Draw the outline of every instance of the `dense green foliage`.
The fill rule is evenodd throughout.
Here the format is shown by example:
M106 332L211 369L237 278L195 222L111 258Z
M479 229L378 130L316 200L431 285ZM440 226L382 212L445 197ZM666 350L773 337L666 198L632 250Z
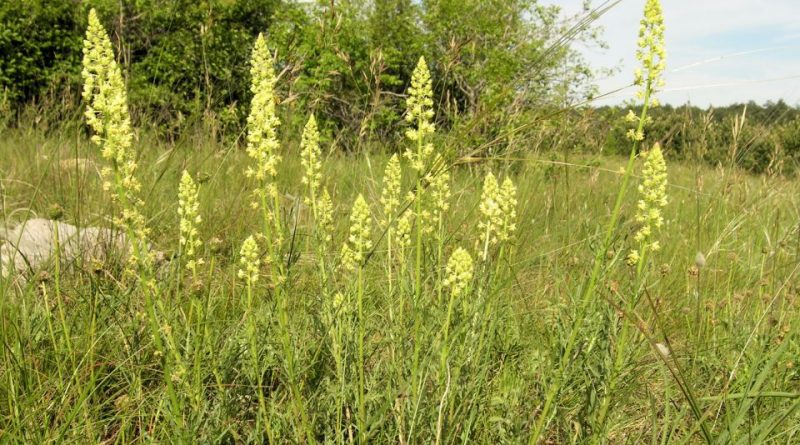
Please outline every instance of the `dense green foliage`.
M75 108L77 96L62 99L63 90L78 91L82 35L89 6L96 7L116 46L119 61L126 67L132 108L139 122L148 121L171 133L200 121L230 134L239 133L249 98L248 57L256 34L265 32L282 68L280 86L287 110L314 110L331 136L351 142L392 136L403 108L403 93L410 80L411 70L421 54L432 60L440 122L452 124L462 117L492 133L502 118L519 114L520 108L553 103L587 93L585 81L590 74L572 49L559 39L569 24L560 16L558 8L540 6L536 0L493 1L407 0L290 2L277 0L128 0L124 1L98 0L23 0L0 5L0 90L6 90L12 108L45 99L48 93L58 98L57 104L48 103L47 112L54 113L54 106ZM590 28L573 30L576 39L594 39ZM303 124L305 118L287 119L291 129Z
M184 356L185 374L176 374L176 385L186 410L172 424L160 358L142 320L143 301L125 292L108 272L62 273L58 298L53 271L42 274L22 291L0 288L0 338L5 346L0 354L0 442L17 443L173 442L252 443L259 441L254 427L258 405L247 338L245 292L236 275L240 242L261 225L247 198L251 185L241 173L251 163L244 153L206 137L190 137L168 146L150 133L142 133L140 144L154 149L143 151L140 173L147 192L146 211L158 249L178 251L177 187L183 167L200 179L201 255L208 263L198 269L200 281L179 287L174 264L164 278L164 316ZM704 444L683 391L690 390L718 444L792 444L800 440L800 343L798 339L798 181L756 177L731 169L698 168L693 163L671 162L665 230L659 235L663 248L653 259L647 295L635 311L647 322L623 367L624 382L614 395L615 410L608 427L609 443ZM474 343L463 340L468 328L458 301L452 338L451 411L445 411L443 443L525 443L559 359L579 306L578 289L591 270L598 222L606 219L620 181L618 159L574 157L570 166L550 162L545 155L522 162L455 166L452 187L454 200L445 230L449 243L472 247L481 180L469 171L511 171L519 186L519 223L510 275L497 282L491 329L481 355L465 359ZM92 166L103 162L86 140L65 132L47 136L25 128L0 131L0 161L6 216L23 218L25 208L45 216L58 203L66 222L102 226L113 206ZM636 191L632 183L612 251L613 261L603 277L557 404L557 411L542 443L591 443L594 420L618 338L614 304L627 297L633 272L621 260L635 229ZM304 398L320 441L339 439L331 432L338 416L349 417L342 441L355 434L353 408L342 414L331 408L339 396L329 328L331 299L319 293L307 210L287 196L285 221L295 232L285 249L294 253L292 295L292 331ZM411 364L391 360L392 345L410 344L411 331L388 321L400 297L387 291L383 243L368 269L366 342L368 398L373 443L398 443L398 402L410 403L407 388L399 387L396 375ZM283 349L275 317L276 304L268 285L259 281L257 307L263 312L257 333L274 431L294 443L296 419L284 382ZM336 200L331 261L347 236L350 204L360 191L379 195L385 156L368 154L329 157L322 173ZM418 330L426 341L419 365L430 373L416 412L415 443L434 443L443 384L439 385L440 333L446 307L433 296L427 299ZM287 156L279 178L280 189L300 199L302 167L297 156ZM682 378L673 377L645 336L668 345ZM694 262L698 249L706 254L707 266L699 270ZM197 303L206 304L207 320L197 317ZM344 346L352 362L356 347L349 341ZM357 381L353 374L345 389L351 395ZM371 203L377 222L382 206Z
M712 165L736 166L755 173L780 174L795 174L800 168L800 109L780 101L761 105L752 103L707 109L702 109L688 105L680 107L662 106L652 111L653 123L646 137L647 142L660 142L672 158L706 162ZM602 148L611 153L624 152L627 143L623 118L628 109L619 107L605 107L597 110L596 116L588 118L594 121L593 129L606 136Z
M798 115L783 103L718 110L651 108L665 64L661 1L647 0L637 45L638 114L620 107L580 109L569 104L582 95L580 63L552 32L557 11L528 2L398 1L302 5L273 2L108 2L93 2L82 51L83 106L70 108L71 96L5 91L3 106L25 104L13 126L0 129L0 443L243 443L408 444L505 443L606 445L620 443L736 445L796 443L800 435L799 312L800 239L798 182L782 175L796 165ZM84 125L50 131L29 116L54 105L66 123L72 111L83 110ZM260 19L268 29L254 40L249 64L225 65L243 49ZM404 156L358 148L376 140L393 140ZM422 56L409 76L406 56L428 54L434 76ZM138 130L131 125L128 88L138 109ZM244 143L231 143L244 114ZM250 89L230 83L248 76ZM752 176L738 166L770 174ZM562 64L551 73L549 56ZM596 151L628 156L600 158ZM322 118L323 141L313 112Z

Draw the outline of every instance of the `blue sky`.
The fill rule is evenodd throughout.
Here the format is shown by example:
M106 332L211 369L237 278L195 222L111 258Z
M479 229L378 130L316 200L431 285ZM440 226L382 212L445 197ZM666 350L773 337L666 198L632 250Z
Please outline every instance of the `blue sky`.
M666 87L658 96L664 103L679 104L690 102L701 107L753 100L760 102L782 99L792 105L800 105L800 0L662 0L666 27L667 67L665 75ZM634 55L638 26L645 0L623 0L596 22L604 28L602 37L610 45L608 49L584 46L578 47L586 59L595 68L620 67L614 75L597 80L601 93L618 89L630 83L633 70L637 65ZM584 0L541 0L561 6L565 14L580 14ZM634 89L628 89L611 97L598 101L598 104L619 103L632 97ZM592 5L600 5L603 0L593 0Z

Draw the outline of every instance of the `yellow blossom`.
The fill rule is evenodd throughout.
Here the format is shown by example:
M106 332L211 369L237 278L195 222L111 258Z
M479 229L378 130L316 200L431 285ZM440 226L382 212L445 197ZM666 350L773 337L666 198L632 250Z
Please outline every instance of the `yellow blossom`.
M473 278L473 261L469 253L464 249L459 247L452 254L447 264L445 272L446 276L443 285L449 288L454 297L458 297L466 290Z
M112 44L94 9L90 9L86 37L83 43L82 75L84 82L82 97L86 103L85 118L93 133L90 140L100 148L103 158L111 163L111 167L104 167L101 171L104 191L111 192L113 199L118 202L121 208L121 215L115 218L115 223L123 228L133 237L134 249L130 258L142 268L149 269L153 260L146 240L150 233L140 209L143 203L138 194L142 188L135 174L137 166L135 153L132 148L133 133L128 108L126 91L120 68L115 59Z
M277 189L274 184L274 179L277 174L277 166L281 159L278 152L279 144L277 137L277 128L280 123L276 114L275 95L274 91L276 80L273 65L273 59L262 33L258 35L251 57L251 90L254 94L251 104L251 110L247 120L247 153L253 159L255 164L246 171L247 176L257 179L258 184L255 193L260 199L277 196Z
M479 237L479 242L482 249L482 259L487 259L489 247L494 245L501 241L507 241L516 229L516 188L510 178L506 178L502 187L499 186L496 177L490 172L485 176L481 201L479 208L483 219L478 223Z
M663 217L660 210L667 204L667 170L660 144L656 143L650 151L645 154L645 161L642 173L642 181L638 188L641 197L638 202L637 209L636 221L641 225L635 236L635 240L650 250L658 250L659 246L658 241L650 242L650 238L655 230L660 228L663 224Z
M179 199L178 214L180 218L179 226L180 232L179 242L182 248L182 254L186 260L186 266L192 273L196 273L196 267L204 262L201 258L197 258L197 251L202 245L202 241L199 239L197 225L201 223L202 219L199 213L199 204L197 187L190 174L184 169L179 186Z
M450 174L446 169L442 169L431 176L428 180L430 184L430 197L432 224L427 225L432 229L440 226L443 222L444 216L449 209L449 202L451 194L450 189ZM437 155L437 161L434 165L443 165L442 158Z
M402 258L407 249L410 248L411 242L411 232L413 225L414 214L410 211L406 211L398 218L397 223L396 235L398 246L400 250L401 259Z
M644 98L645 90L649 88L651 93L664 84L661 75L665 68L664 20L660 0L647 0L645 6L644 17L641 21L637 46L636 58L642 63L641 68L635 71L635 84L643 88L638 94L640 98Z
M501 187L498 197L499 206L503 217L501 226L498 229L498 238L503 241L507 241L516 230L516 220L517 214L516 209L517 205L516 192L516 188L511 179L506 177Z
M386 166L384 174L384 182L380 201L383 206L383 218L380 224L387 225L394 219L395 215L399 209L401 203L400 198L402 175L400 161L395 153L389 160Z
M359 194L355 201L350 219L351 224L350 229L350 234L342 249L342 263L346 270L354 270L360 267L363 263L369 250L372 248L371 233L371 226L370 221L371 217L369 207L363 195Z
M433 108L433 102L432 83L430 73L424 57L420 57L417 65L412 74L411 86L408 91L408 98L406 102L405 120L414 126L406 131L406 137L418 145L413 149L409 148L404 155L411 161L411 167L421 174L427 167L434 150L433 145L427 140L427 136L434 134L435 128L432 119L434 115Z
M318 204L316 226L316 233L318 234L321 243L320 250L324 252L326 251L332 239L333 223L333 204L327 188L323 188L320 199Z
M240 250L240 265L241 267L238 272L238 277L244 280L246 285L250 286L257 282L259 277L260 260L259 257L258 246L253 236L251 235L244 241Z
M307 194L304 198L305 203L315 209L318 190L321 182L322 176L321 170L322 166L321 159L321 152L319 144L319 134L315 117L313 113L309 118L302 135L301 144L301 163L304 169L304 174L301 180L302 184L307 187Z

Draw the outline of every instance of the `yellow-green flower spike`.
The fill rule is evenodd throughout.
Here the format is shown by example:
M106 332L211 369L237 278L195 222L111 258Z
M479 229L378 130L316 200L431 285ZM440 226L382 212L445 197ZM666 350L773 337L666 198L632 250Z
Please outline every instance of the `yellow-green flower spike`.
M434 149L432 144L426 138L435 132L435 127L432 121L434 115L433 108L433 102L432 83L430 73L424 57L420 57L419 61L412 75L411 85L408 91L408 98L406 102L406 110L405 119L413 126L406 131L407 138L420 145L408 149L405 154L411 162L412 168L419 172L423 172L428 165Z
M508 241L516 229L516 208L517 204L516 193L516 188L509 177L504 180L502 187L498 184L496 177L490 172L485 176L481 201L479 208L483 219L478 223L479 235L479 247L482 251L482 259L487 260L489 247L497 244L501 241Z
M362 265L368 252L372 247L371 235L370 210L368 205L362 194L359 194L355 201L350 220L350 234L342 249L342 263L346 270L355 270Z
M635 240L650 250L659 250L659 245L657 241L650 241L653 232L663 226L663 218L661 210L667 203L667 168L660 145L656 143L651 150L646 153L641 182L638 188L641 197L638 202L636 220L641 225L635 236Z
M258 35L251 57L251 90L254 94L251 104L251 110L247 120L247 153L254 161L254 165L246 171L247 176L257 179L258 185L254 193L261 198L268 196L273 198L277 196L277 189L274 183L274 179L277 174L277 166L281 159L278 151L280 145L277 136L277 129L280 123L276 113L275 94L274 90L276 81L273 64L273 59L263 34Z
M251 286L257 282L259 278L260 259L259 258L258 246L253 236L251 235L244 241L240 250L240 268L238 272L238 277L244 280L246 285Z
M87 105L85 115L88 124L94 132L91 140L103 148L103 157L119 164L126 164L132 160L130 149L133 135L131 127L125 87L120 68L116 62L111 41L99 20L95 9L90 9L88 26L83 48L82 76L84 81L82 96Z
M320 248L322 251L326 251L332 239L333 225L333 204L327 188L323 188L318 205L316 221L315 222L320 239L321 244Z
M397 223L396 235L399 251L402 258L404 256L406 251L410 248L411 242L411 233L413 225L414 214L410 211L406 211L398 218Z
M307 189L307 193L304 199L305 203L315 209L316 209L317 194L321 183L322 177L321 149L319 143L319 134L316 120L313 113L309 118L303 132L301 142L301 162L304 172L301 182Z
M486 176L484 181L481 202L479 208L482 218L478 226L481 245L492 245L497 243L497 231L503 222L503 217L499 202L500 200L500 190L495 176L490 171Z
M400 199L402 176L400 161L395 153L389 160L386 166L384 174L384 182L380 201L383 206L383 218L380 224L387 225L392 221L400 207L401 202Z
M90 9L86 37L83 43L82 75L84 82L82 97L86 104L85 116L89 127L93 130L92 142L100 147L102 156L112 165L102 169L103 187L121 205L121 216L114 219L117 225L125 228L136 244L131 260L138 262L141 267L149 268L151 260L146 241L149 234L144 217L139 210L143 204L138 196L141 186L135 175L137 166L132 145L133 135L127 101L127 96L121 70L115 59L112 44L94 9Z
M473 260L469 253L464 249L459 247L452 254L446 266L445 274L446 278L443 282L444 286L449 288L451 293L455 297L462 295L472 281L473 275Z
M660 0L647 0L645 5L644 16L640 23L639 37L637 43L638 48L636 54L637 59L641 62L642 67L636 70L634 82L643 89L638 92L639 99L644 99L645 90L649 88L653 92L664 85L661 76L665 68L664 20Z
M202 241L199 239L197 226L203 221L199 211L198 189L190 174L184 169L179 186L179 199L178 214L180 218L179 229L180 227L180 237L179 241L182 249L182 254L186 260L186 266L192 273L196 273L197 266L203 264L202 258L198 258L198 250L202 245Z
M509 240L512 235L516 230L516 209L517 205L516 188L511 179L506 177L501 187L499 194L499 205L502 216L502 223L498 230L498 238L503 241Z
M446 170L442 170L429 178L430 188L430 196L432 223L430 227L437 227L443 222L444 216L449 209L449 201L451 196L450 185L450 173ZM443 164L441 157L437 155L436 164Z

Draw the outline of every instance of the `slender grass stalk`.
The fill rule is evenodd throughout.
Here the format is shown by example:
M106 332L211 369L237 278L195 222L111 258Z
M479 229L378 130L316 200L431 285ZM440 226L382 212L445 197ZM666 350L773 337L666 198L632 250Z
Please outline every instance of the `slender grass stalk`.
M601 272L606 263L606 253L611 244L632 173L638 147L638 141L635 141L632 146L621 183L610 218L606 227L603 242L596 251L591 273L585 281L581 288L578 311L571 327L569 336L560 357L555 379L549 386L545 397L545 401L536 421L528 442L533 445L537 444L552 415L553 404L561 389L572 362L572 357L579 333L582 328L588 309L593 304L594 291ZM647 115L650 91L650 81L646 89L644 106L640 115L640 123L637 131L642 131Z

